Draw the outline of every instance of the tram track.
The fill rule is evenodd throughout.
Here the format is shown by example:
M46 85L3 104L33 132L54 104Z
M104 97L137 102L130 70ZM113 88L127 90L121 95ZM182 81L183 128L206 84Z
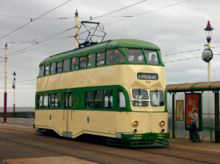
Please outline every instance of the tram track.
M149 164L159 163L163 161L163 163L170 163L171 160L173 164L174 163L217 163L217 154L213 155L214 159L209 158L205 159L208 155L204 153L193 150L186 153L186 150L179 150L175 148L149 149L126 149L106 146L92 143L75 141L71 139L61 139L56 137L46 136L36 136L34 131L30 129L14 128L10 126L9 127L1 128L1 132L3 129L3 132L0 137L0 140L4 140L11 143L15 143L19 147L30 147L33 149L42 150L42 149L48 152L53 152L54 154L61 155L76 157L82 159L94 162L103 163L111 163L110 161L114 161L112 163L116 163L118 161L123 161L127 163L151 163ZM35 143L32 141L36 141Z

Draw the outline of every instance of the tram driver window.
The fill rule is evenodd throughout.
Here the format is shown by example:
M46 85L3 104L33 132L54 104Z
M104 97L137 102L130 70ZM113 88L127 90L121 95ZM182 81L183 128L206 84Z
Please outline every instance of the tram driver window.
M159 62L157 54L155 51L146 51L145 49L145 54L147 59L147 63L150 64L155 65L159 64Z
M119 107L121 108L125 108L126 107L126 103L125 96L123 92L119 92Z

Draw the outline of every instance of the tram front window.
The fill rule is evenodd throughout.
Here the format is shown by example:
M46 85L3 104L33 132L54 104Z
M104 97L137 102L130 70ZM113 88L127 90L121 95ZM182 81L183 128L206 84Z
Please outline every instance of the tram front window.
M164 96L165 98L164 93L163 91L154 90L156 91L152 91L150 92L151 106L158 107L159 106L163 106L164 104L165 99Z
M145 63L143 54L141 50L139 49L128 49L128 59L129 63L142 64L144 64Z
M132 106L140 106L144 107L142 106L148 106L149 104L148 98L149 100L149 98L147 90L143 89L133 89L132 92L133 98L135 99L132 104L134 105Z

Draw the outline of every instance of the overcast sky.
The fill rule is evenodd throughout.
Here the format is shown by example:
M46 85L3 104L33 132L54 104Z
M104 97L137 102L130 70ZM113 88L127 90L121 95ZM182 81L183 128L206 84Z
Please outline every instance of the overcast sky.
M207 20L210 20L214 28L213 39L212 44L215 49L213 49L215 54L220 54L220 35L217 34L220 27L220 19L217 19L220 5L220 0L147 0L146 2L101 18L96 20L101 22L105 27L105 29L108 34L106 39L127 38L135 38L153 42L161 48L163 59L166 65L167 75L167 83L175 83L205 81L207 80L207 64L201 60L201 53L205 43L205 33L203 29L206 26ZM45 58L53 54L75 48L72 37L73 31L66 32L46 42L41 42L49 37L53 36L74 25L73 16L76 8L78 8L80 20L88 20L90 16L95 17L132 4L142 0L120 0L114 1L92 0L73 0L39 20L36 21L6 38L0 40L0 56L4 54L4 45L7 41L9 45L9 98L9 106L12 106L12 92L11 88L12 72L16 70L17 76L17 106L34 106L35 85L35 81L38 71L38 64ZM67 0L9 0L1 2L0 11L0 38L11 31L26 23L32 18L34 18L66 1ZM212 62L212 81L220 80L219 73L220 66L218 63L220 59L220 55L216 55ZM1 56L0 58L0 107L3 103L3 73L4 69ZM180 51L197 50L192 52L180 53ZM24 51L18 51L27 47ZM38 45L37 43L43 43Z

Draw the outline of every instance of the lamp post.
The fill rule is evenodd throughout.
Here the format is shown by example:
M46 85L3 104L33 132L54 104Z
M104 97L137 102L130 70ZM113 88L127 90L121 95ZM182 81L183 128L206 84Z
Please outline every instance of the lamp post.
M13 112L15 117L16 115L16 104L15 106L16 102L15 104L16 100L15 92L16 84L16 72L13 72L13 81L12 85L13 93Z
M211 43L212 37L212 33L214 29L211 25L211 22L209 21L208 20L207 25L204 29L206 33L206 38L207 44L205 44L205 48L202 53L202 60L208 63L208 82L212 81L211 80L211 61L213 58L213 51L212 51L210 43Z
M4 109L3 118L3 122L6 123L7 121L7 89L8 85L7 87L8 81L8 45L9 44L5 43L5 49L4 47L5 52L4 61L4 68L5 66L4 73Z

